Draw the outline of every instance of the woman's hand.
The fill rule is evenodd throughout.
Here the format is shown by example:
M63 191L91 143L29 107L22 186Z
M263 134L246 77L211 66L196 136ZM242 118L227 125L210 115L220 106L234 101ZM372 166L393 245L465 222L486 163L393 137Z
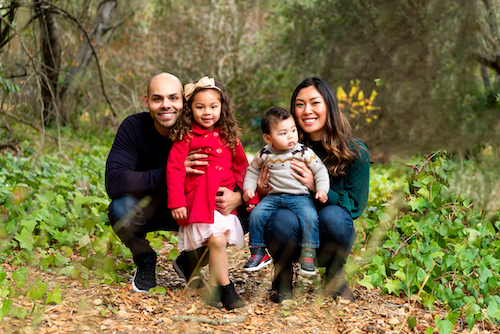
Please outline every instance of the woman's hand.
M203 175L205 172L202 170L196 169L193 167L200 166L204 166L208 165L208 161L204 161L201 159L207 159L208 155L207 154L199 153L202 149L198 149L196 150L190 151L184 163L186 169L186 173L189 174L196 174Z
M172 215L175 220L182 220L187 219L187 208L185 207L181 207L173 209L172 210Z
M270 175L268 172L268 168L264 165L261 169L257 182L257 191L261 199L266 196L271 189L272 188L270 184L269 183Z
M307 166L304 162L296 159L291 160L291 168L297 173L292 173L293 176L297 179L312 192L316 192L315 186L314 177L312 172Z
M242 193L232 191L225 187L219 187L216 198L216 205L220 214L227 215L234 211L235 209L244 203L242 197Z

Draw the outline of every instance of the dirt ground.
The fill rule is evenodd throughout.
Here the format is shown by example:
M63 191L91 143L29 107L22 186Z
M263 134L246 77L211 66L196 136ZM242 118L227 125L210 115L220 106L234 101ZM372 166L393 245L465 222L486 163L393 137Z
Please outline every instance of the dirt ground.
M29 315L22 319L15 317L4 317L0 325L0 333L231 333L421 333L433 326L435 316L446 316L444 308L436 307L432 312L424 309L417 303L409 314L413 301L383 294L378 290L368 290L358 285L353 287L356 303L322 296L317 279L307 279L297 274L294 299L276 305L268 297L271 284L271 265L254 273L243 272L242 268L248 255L246 248L228 247L230 274L238 292L246 304L243 308L231 311L221 310L204 305L201 297L202 289L185 288L184 281L178 277L167 257L172 245L166 244L158 256L157 279L158 286L166 288L166 294L146 294L133 292L129 283L110 285L99 283L98 279L89 279L90 285L85 289L79 281L53 273L29 269L31 279L37 277L48 284L51 291L60 284L62 293L62 303L43 305L41 319L38 324L33 324L33 316ZM451 333L500 333L500 327L484 322L478 323L470 332L466 323L459 318ZM39 305L41 301L33 302L27 296L14 300L14 307L33 308L35 303ZM417 325L412 331L407 324L402 327L409 315L417 319ZM4 270L11 272L19 268L4 265ZM206 268L201 272L206 275Z

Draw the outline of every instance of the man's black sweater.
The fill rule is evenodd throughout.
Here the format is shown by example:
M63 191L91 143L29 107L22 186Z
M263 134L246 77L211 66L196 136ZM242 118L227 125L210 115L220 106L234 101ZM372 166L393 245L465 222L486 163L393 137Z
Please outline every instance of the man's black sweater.
M158 195L166 198L166 166L167 158L173 143L168 137L163 137L155 128L154 121L148 112L143 112L126 117L119 128L106 163L105 184L108 195L112 199L128 196L142 197L148 195Z

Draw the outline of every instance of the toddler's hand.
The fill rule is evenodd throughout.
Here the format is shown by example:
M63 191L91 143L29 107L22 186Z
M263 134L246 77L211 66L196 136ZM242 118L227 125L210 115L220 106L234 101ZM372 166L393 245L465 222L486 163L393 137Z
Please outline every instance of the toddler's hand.
M255 208L255 204L250 204L246 207L246 211L248 212L250 212Z
M324 190L318 190L316 193L315 198L319 200L321 203L325 203L328 199L328 196Z
M187 219L187 208L185 207L181 207L173 209L172 210L172 215L175 220L182 220Z
M246 203L247 202L255 197L255 191L251 189L247 189L243 194L243 199Z

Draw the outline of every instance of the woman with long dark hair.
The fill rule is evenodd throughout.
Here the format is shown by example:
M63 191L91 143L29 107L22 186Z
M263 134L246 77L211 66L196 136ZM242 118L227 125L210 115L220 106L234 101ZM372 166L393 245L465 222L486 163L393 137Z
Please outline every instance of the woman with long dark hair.
M324 79L314 77L306 79L297 86L291 98L291 110L299 129L299 139L314 150L327 166L330 176L330 189L328 193L328 201L324 204L316 203L319 219L320 246L317 250L317 266L327 268L323 280L325 292L331 294L335 297L340 296L354 301L354 296L345 279L343 267L354 243L355 235L353 220L359 217L365 209L368 198L370 160L368 150L364 143L353 135L348 121L340 110L334 90ZM279 209L273 216L266 227L266 243L275 263L275 269L270 298L277 303L292 296L292 286L293 262L297 260L300 253L300 227L297 217L291 210ZM297 173L296 177L313 192L315 191L314 179L311 171L302 161L294 161L291 166ZM261 196L265 196L269 190L267 169L263 168L258 181L258 191Z

